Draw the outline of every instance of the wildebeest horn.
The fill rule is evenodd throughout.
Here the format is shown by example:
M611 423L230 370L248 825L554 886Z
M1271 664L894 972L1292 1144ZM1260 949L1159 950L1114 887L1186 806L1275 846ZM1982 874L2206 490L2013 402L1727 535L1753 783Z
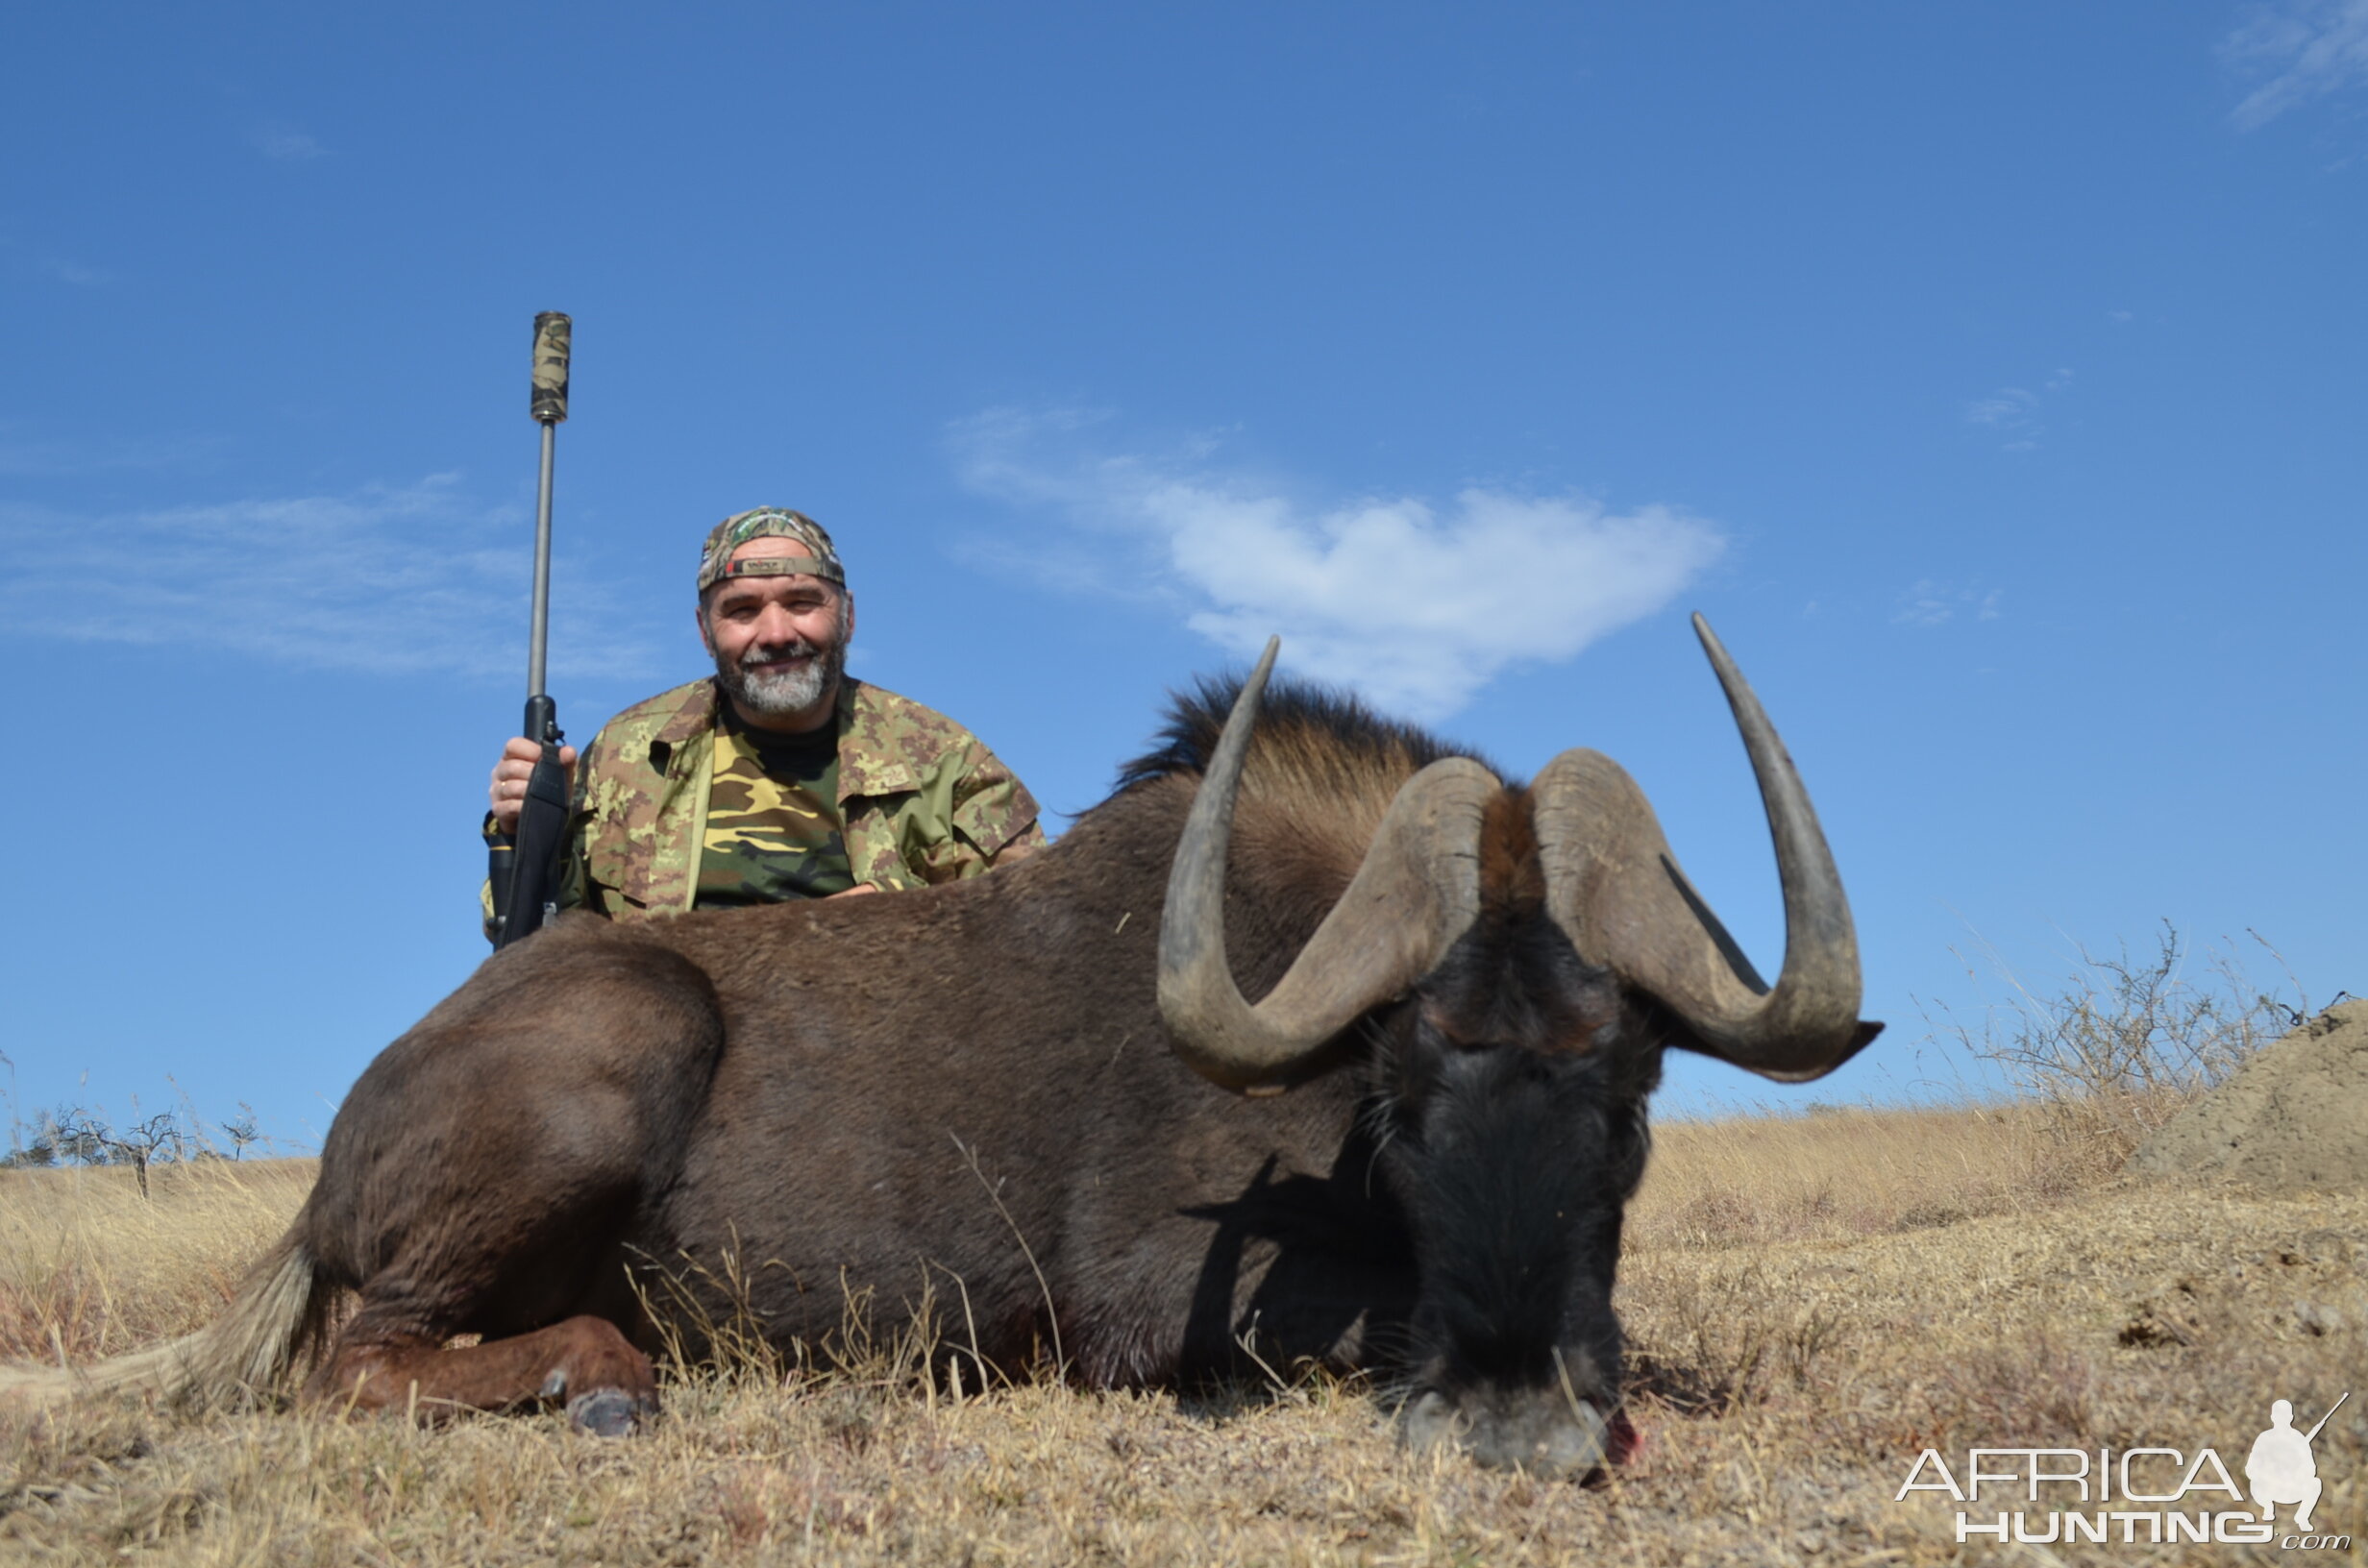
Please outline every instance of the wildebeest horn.
M1263 691L1280 643L1272 639L1240 694L1199 786L1172 865L1160 935L1158 1003L1178 1056L1202 1075L1230 1090L1270 1092L1284 1086L1309 1055L1368 1009L1406 991L1469 925L1478 908L1478 830L1484 804L1502 785L1486 768L1468 759L1449 757L1424 768L1399 787L1353 880L1271 993L1252 1007L1235 986L1226 955L1222 908L1226 859L1239 782Z
M1691 620L1732 707L1763 796L1774 841L1788 932L1784 961L1776 985L1769 989L1681 871L1645 796L1620 766L1594 750L1566 750L1545 768L1533 785L1533 808L1552 917L1582 956L1658 998L1695 1037L1684 1042L1775 1080L1807 1081L1832 1071L1876 1036L1882 1026L1858 1020L1862 983L1854 927L1837 869L1804 787L1784 746L1749 687L1701 615Z

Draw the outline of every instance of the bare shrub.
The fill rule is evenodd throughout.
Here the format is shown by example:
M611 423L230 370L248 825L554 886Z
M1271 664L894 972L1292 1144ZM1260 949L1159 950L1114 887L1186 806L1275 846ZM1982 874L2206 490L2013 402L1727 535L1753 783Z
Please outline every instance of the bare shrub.
M2266 992L2250 977L2235 943L2205 949L2198 975L2188 942L2165 919L2152 955L2133 954L2126 941L2109 954L2077 943L2073 972L2051 990L2029 987L1993 950L1984 955L2008 994L1985 1005L1979 1022L1964 1022L1944 1003L1924 1012L1930 1038L1955 1043L2001 1068L2011 1085L2048 1108L2048 1129L2061 1147L2082 1157L2080 1176L2118 1166L2139 1143L2195 1095L2217 1086L2257 1049L2282 1037L2308 1015L2299 985L2275 949L2256 933L2247 933L2282 972L2283 985Z

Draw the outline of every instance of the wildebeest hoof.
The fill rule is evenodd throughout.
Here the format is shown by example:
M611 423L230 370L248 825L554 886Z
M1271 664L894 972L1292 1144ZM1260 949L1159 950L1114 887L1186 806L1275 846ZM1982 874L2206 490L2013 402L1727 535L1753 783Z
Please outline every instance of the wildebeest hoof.
M1612 1450L1610 1423L1592 1402L1560 1396L1469 1400L1461 1405L1437 1389L1425 1391L1405 1408L1400 1434L1407 1447L1418 1452L1460 1448L1478 1463L1492 1468L1517 1468L1540 1476L1584 1478L1604 1469Z
M634 1432L645 1414L641 1402L623 1390L604 1387L569 1400L565 1408L570 1426L576 1431L602 1437L618 1437L629 1435Z

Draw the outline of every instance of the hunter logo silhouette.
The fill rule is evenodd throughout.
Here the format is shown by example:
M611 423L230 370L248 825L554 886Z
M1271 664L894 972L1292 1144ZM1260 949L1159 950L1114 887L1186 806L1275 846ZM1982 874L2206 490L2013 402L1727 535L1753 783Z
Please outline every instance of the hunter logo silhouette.
M2311 1513L2323 1492L2310 1445L2330 1418L2350 1396L2347 1390L2307 1433L2297 1432L2292 1425L2293 1409L2290 1402L2280 1398L2272 1404L2272 1426L2256 1438L2244 1467L2253 1501L2260 1507L2263 1522L2274 1520L2279 1505L2295 1505L2294 1526L2305 1532L2312 1529Z

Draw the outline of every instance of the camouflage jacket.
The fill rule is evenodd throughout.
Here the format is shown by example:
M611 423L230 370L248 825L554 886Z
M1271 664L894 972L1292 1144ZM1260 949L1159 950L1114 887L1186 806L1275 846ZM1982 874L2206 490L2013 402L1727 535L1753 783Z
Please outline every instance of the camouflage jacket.
M843 676L837 703L841 721L837 790L848 855L856 880L892 892L969 877L1045 844L1036 802L1023 784L981 742L950 719L883 688ZM695 896L714 760L718 687L705 677L628 708L604 724L578 760L560 903L629 920L689 909ZM490 892L481 899L490 927Z

